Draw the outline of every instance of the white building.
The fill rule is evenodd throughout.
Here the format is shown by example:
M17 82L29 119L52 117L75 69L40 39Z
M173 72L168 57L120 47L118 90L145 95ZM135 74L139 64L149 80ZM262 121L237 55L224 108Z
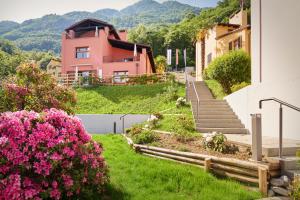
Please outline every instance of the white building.
M250 114L257 113L262 113L262 135L267 136L278 137L279 133L279 110L280 104L273 101L264 102L261 111L259 108L259 101L266 98L274 97L300 108L300 28L299 24L300 20L300 0L251 0L251 15L252 33L251 43L252 69L252 84L226 97L228 102L247 128L251 131L251 119ZM300 113L283 105L283 138L300 139Z

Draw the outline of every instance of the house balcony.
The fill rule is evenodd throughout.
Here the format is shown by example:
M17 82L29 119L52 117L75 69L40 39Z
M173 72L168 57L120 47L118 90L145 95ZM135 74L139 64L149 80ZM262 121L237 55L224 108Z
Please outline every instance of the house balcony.
M133 56L104 56L103 59L103 63L107 63L122 62L138 62L140 61L140 57L139 55L135 57Z

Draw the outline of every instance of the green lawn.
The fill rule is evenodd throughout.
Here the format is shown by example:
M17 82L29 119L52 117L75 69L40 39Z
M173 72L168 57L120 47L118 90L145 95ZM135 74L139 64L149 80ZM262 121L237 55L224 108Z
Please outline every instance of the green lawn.
M174 162L147 157L136 153L130 148L121 135L94 135L93 138L97 141L103 142L104 150L104 156L109 166L109 171L111 183L109 185L106 199L119 200L123 199L138 200L186 200L194 200L214 200L218 199L227 200L238 200L257 199L261 196L258 192L249 191L242 185L233 181L227 180L221 180L216 178L212 175L204 172L202 169L192 166L180 164Z
M142 114L158 112L166 109L170 108L175 105L175 101L168 102L164 100L164 95L161 95L165 92L165 88L169 85L162 82L162 84L144 85L120 86L101 86L93 88L80 88L76 89L78 102L77 107L76 114L102 114L107 113L116 114L123 113ZM183 97L185 90L184 85L178 85L178 94Z
M218 81L214 80L205 80L205 82L208 87L211 91L213 95L216 99L222 99L227 95L224 91L221 85Z

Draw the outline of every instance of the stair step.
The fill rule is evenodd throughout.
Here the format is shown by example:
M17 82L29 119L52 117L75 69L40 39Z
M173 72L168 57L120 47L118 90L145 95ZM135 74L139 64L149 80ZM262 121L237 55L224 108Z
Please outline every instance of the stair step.
M195 118L198 123L198 120L209 119L219 120L220 119L238 119L236 115L235 114L227 115L212 115L214 114L210 115L200 115L199 113L198 117L197 119L195 115Z
M230 109L232 108L228 105L224 104L217 105L219 104L216 105L207 104L209 105L207 105L199 104L200 108L205 108L213 110L217 109L215 110L220 109Z
M207 123L209 122L203 123L198 123L197 122L196 127L203 128L244 128L244 127L239 121L238 123L234 122L229 123L227 122L222 122L214 121L216 122Z
M236 118L231 118L233 119L201 119L197 120L197 123L211 123L215 122L222 123L241 123L241 122L240 120Z
M206 111L229 111L233 112L231 108L232 107L215 107L213 108L199 105L199 112ZM194 110L193 108L193 111L196 111L197 107L196 109L196 105Z
M199 132L204 133L216 132L220 132L226 134L246 134L249 132L246 129L242 128L197 128L199 127L196 128Z
M233 111L223 110L199 110L198 113L198 115L232 115L234 114ZM196 114L198 112L195 110L192 111Z

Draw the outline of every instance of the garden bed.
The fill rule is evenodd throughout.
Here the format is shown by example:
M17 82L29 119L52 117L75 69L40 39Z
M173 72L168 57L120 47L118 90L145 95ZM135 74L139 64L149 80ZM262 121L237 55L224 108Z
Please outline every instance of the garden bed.
M216 151L212 151L204 148L203 145L203 138L201 137L195 137L194 139L184 142L178 141L176 137L173 136L175 135L169 134L160 133L156 135L158 136L158 137L157 141L152 144L154 146L159 147L176 150L180 151L185 152L199 153L209 155L220 157L235 158L243 160L248 160L250 157L250 150L246 148L238 147L239 149L240 150L233 153L221 153ZM234 145L227 142L228 144L226 145Z

